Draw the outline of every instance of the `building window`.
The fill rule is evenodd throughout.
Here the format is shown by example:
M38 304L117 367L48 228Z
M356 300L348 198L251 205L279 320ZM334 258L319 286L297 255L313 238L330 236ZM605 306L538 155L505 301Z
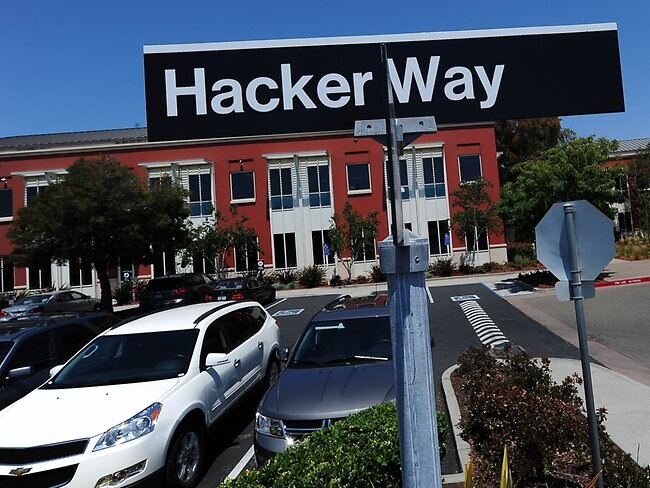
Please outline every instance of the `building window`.
M0 256L0 291L4 293L12 291L14 288L14 269L13 264L9 262L9 256Z
M367 193L371 191L369 163L350 163L346 165L348 185L348 193Z
M430 255L434 255L449 254L451 249L451 237L447 220L442 220L438 221L428 221L428 223Z
M47 188L47 185L36 185L32 186L27 186L25 189L25 204L28 205L33 198L40 194L44 193Z
M73 259L69 261L70 286L85 286L92 285L92 265L88 262L82 262L78 259Z
M269 171L271 209L274 210L293 209L293 191L291 175L291 168L271 168Z
M459 162L460 176L461 182L474 181L478 179L482 176L480 155L476 154L472 155L463 155L459 156Z
M214 208L212 204L212 194L211 175L208 173L203 173L199 174L191 174L188 176L189 192L190 215L194 217L201 216L208 216L212 215Z
M355 261L374 261L376 258L375 242L374 240L371 242L366 244L363 249L360 250L354 257Z
M295 233L287 233L285 234L274 234L273 238L275 257L275 268L288 268L297 267Z
M0 218L7 217L13 217L12 194L12 188L6 188L4 189L0 189Z
M42 289L51 287L52 285L51 265L48 263L40 267L34 266L30 266L28 270L28 289Z
M217 271L213 260L207 259L201 254L193 254L192 259L193 271L199 273L204 273L210 275L216 275Z
M312 231L313 263L316 265L325 265L334 263L334 257L330 250L329 231L327 230L319 230L315 231Z
M440 155L436 157L426 157L422 159L423 164L425 197L430 198L446 196L445 180L443 159Z
M329 175L329 169L328 165L320 165L316 166L309 166L307 169L310 207L327 207L331 206L330 184Z
M475 250L475 239L473 231L466 235L466 240L467 246L466 248L467 252L480 251L486 251L489 249L487 231L483 230L478 232L478 245Z
M254 171L239 171L230 173L231 183L231 202L254 202L255 198Z
M153 258L153 277L160 277L176 273L175 261L175 257L176 253L173 251L160 251L154 253Z
M149 183L149 189L153 189L158 187L159 186L161 182L161 178L159 177L149 177L148 181Z
M243 248L235 248L235 270L238 272L253 271L257 271L257 262L259 255L256 247L253 247L249 250L247 246Z

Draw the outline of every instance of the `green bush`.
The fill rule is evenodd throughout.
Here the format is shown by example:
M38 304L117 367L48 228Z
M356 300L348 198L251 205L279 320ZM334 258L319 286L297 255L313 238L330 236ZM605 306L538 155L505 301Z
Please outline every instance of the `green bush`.
M334 287L338 287L342 285L342 279L340 275L336 274L334 274L330 280L330 286Z
M515 262L516 257L520 256L527 261L536 261L537 257L535 247L533 243L519 242L511 242L507 244L507 258L509 262Z
M374 265L371 267L370 276L370 281L375 282L373 283L386 282L387 280L386 275L381 270L379 265Z
M275 281L283 285L287 285L297 280L297 274L295 270L291 269L287 269L283 270L275 271L274 275Z
M518 280L523 282L531 286L536 287L543 285L553 286L558 280L550 271L546 270L536 270L536 271L525 273L519 273Z
M302 286L309 288L318 287L322 285L325 279L327 269L324 266L314 265L312 266L308 266L302 269L298 274L298 283Z
M591 477L590 452L587 422L576 385L582 382L577 375L565 379L561 385L555 384L550 372L548 359L538 363L525 353L508 356L504 359L497 359L485 349L471 348L461 356L457 372L461 381L464 413L460 423L463 438L472 446L476 473L481 486L499 486L499 476L504 447L508 448L509 463L517 486L535 486L550 479L564 484L550 484L550 486L584 486ZM597 412L604 472L604 485L614 487L634 486L650 488L650 469L637 466L630 457L615 447L602 426L607 412L601 409ZM563 478L561 473L571 473L573 481ZM636 484L628 485L629 480L636 480Z
M452 258L438 258L435 262L430 264L428 270L431 275L438 276L451 276L456 269L456 264L452 260Z
M113 289L112 297L117 301L117 305L123 305L131 303L133 295L133 283L130 281L126 281Z
M266 464L260 468L248 471L234 479L225 481L221 486L231 488L261 488L265 487L284 488L299 488L306 487L332 488L349 487L388 488L401 486L401 475L396 408L394 403L384 403L352 415L324 430L312 433L297 445L274 457ZM443 414L438 412L438 428L441 459L444 455L449 429Z

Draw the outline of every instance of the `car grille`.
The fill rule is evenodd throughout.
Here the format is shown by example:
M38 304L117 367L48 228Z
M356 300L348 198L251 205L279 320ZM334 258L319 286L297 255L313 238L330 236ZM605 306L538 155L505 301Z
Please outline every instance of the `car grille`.
M0 448L0 465L26 465L78 455L84 452L89 441L88 439L83 439L69 442L25 448Z
M3 488L56 488L63 487L71 481L76 471L78 465L73 465L65 467L47 471L32 474L28 473L17 476L13 475L5 476L0 476L0 485Z
M312 420L287 420L283 421L285 435L297 441L301 437L312 432L328 427L340 419L316 419Z

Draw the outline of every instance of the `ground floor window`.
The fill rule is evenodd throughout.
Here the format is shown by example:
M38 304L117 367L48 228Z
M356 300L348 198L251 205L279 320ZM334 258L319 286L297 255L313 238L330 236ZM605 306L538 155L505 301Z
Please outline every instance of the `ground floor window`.
M256 271L257 269L257 261L259 257L258 252L256 246L250 249L247 247L242 248L235 248L235 269L237 272Z
M160 277L176 273L175 260L175 251L160 251L153 254L153 277Z
M0 256L0 291L4 293L14 290L14 269L13 265L9 261L9 256Z
M428 222L429 243L430 255L449 254L451 249L451 239L448 220L431 221Z
M372 261L376 260L375 240L373 238L372 242L368 242L364 247L357 252L354 257L354 260L358 262L361 261Z
M286 233L284 234L274 234L273 238L275 257L275 268L286 268L297 267L296 246L295 233Z
M216 267L213 259L208 259L198 253L192 256L193 271L199 273L204 273L210 275L216 275L217 273Z
M28 269L28 289L43 289L51 287L53 283L52 284L51 264L47 263L42 266L30 266Z
M90 262L86 262L79 259L70 259L69 264L70 286L81 286L92 285L92 267Z
M467 252L480 251L485 251L489 249L487 232L485 229L477 232L478 236L478 240L477 241L478 245L475 250L475 235L472 231L466 235Z
M334 257L330 250L329 230L318 230L312 232L313 263L316 265L323 265L332 264L334 261Z

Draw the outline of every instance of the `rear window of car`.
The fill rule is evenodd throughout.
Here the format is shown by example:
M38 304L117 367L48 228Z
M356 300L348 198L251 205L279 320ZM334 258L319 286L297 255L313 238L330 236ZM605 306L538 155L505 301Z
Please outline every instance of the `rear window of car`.
M26 297L20 299L15 302L16 305L35 304L45 303L51 296L52 295L35 295Z
M145 288L150 291L157 291L174 289L178 287L181 283L181 278L173 278L163 278L150 280Z
M216 285L218 289L239 289L243 288L244 284L244 280L242 279L227 279L229 280L225 280L219 281Z

